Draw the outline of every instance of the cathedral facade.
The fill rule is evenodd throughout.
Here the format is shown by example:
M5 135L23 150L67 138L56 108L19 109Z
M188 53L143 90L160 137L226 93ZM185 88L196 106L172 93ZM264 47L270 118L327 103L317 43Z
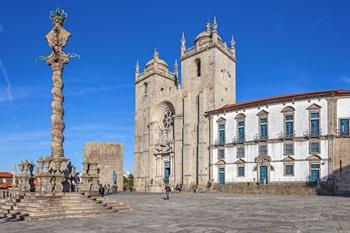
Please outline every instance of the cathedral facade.
M235 54L235 44L233 37L229 46L222 40L217 31L218 26L215 18L213 24L207 23L204 31L198 34L192 47L187 48L184 34L181 39L181 83L179 79L179 71L177 61L175 63L173 72L169 71L167 63L161 59L156 49L152 58L146 65L142 73L138 64L136 65L135 84L135 153L135 188L139 191L157 192L162 190L164 182L168 182L172 185L182 184L184 188L198 187L207 185L210 176L209 145L210 124L204 113L216 109L228 104L235 103L235 91L236 80L235 67L236 63Z

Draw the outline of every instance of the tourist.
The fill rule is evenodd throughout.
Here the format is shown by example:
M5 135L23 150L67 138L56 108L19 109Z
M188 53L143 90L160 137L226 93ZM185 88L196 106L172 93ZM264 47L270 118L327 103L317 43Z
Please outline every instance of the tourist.
M100 184L99 187L99 195L103 197L104 195L105 190L102 184Z
M108 193L107 185L105 184L103 188L103 191L104 195L108 194L107 191Z
M179 184L176 184L175 189L176 192L179 192Z
M165 186L166 201L167 200L169 200L169 196L171 189L169 183L166 183Z

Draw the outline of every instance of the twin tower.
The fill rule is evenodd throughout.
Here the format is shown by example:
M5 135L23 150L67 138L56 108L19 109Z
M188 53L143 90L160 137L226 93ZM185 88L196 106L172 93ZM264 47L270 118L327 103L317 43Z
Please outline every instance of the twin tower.
M235 44L233 36L229 47L222 40L217 31L218 26L215 17L212 25L208 22L205 27L205 31L199 33L194 42L194 46L187 48L184 34L181 40L181 82L180 82L177 62L175 62L174 72L169 71L167 63L159 57L159 53L156 49L152 58L146 65L144 70L140 73L139 64L136 65L135 84L136 103L135 114L135 142L134 149L135 163L134 167L135 175L135 188L139 191L159 192L163 190L163 184L167 182L171 185L182 184L184 188L190 189L207 185L210 176L212 160L209 152L210 136L213 132L210 128L209 119L205 117L205 112L216 109L224 105L235 103L236 99L236 79L235 68L236 64L235 51Z

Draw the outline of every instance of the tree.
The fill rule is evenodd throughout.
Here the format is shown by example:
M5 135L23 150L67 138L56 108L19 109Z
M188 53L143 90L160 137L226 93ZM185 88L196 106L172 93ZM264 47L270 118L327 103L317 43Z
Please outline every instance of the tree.
M123 190L130 189L132 189L134 185L134 176L131 174L127 175L129 176L123 176Z

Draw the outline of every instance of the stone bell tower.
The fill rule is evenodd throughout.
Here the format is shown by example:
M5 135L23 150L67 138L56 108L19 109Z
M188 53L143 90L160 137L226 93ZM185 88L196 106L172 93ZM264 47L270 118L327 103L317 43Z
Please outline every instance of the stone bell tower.
M192 190L197 186L202 187L206 185L210 178L209 163L210 159L209 150L209 122L204 116L205 112L221 107L226 104L235 103L235 44L233 37L229 48L222 40L218 33L216 18L212 25L207 23L204 31L197 35L193 47L186 48L186 41L183 34L181 41L181 85L178 81L178 66L175 61L174 72L169 72L167 63L159 58L159 54L156 50L152 58L147 64L142 73L137 62L136 68L135 87L136 100L135 107L135 186L138 191L161 191L164 183L169 182L173 187L177 184L182 184L184 189Z
M135 186L138 191L161 191L164 182L179 183L181 182L180 178L181 174L180 170L176 171L176 168L180 169L180 165L176 166L175 163L179 163L181 158L181 125L176 122L181 122L177 116L182 113L179 105L181 102L181 90L178 85L177 63L175 62L174 72L169 72L167 63L159 57L159 53L156 49L153 55L153 59L147 62L144 70L140 73L138 62L136 66L135 85L135 182Z
M209 177L209 153L208 149L209 145L209 122L204 116L205 112L221 107L227 104L235 103L236 99L236 79L235 68L236 64L235 49L235 43L232 36L231 46L227 47L226 43L221 38L218 33L218 25L215 17L213 24L207 23L203 32L199 33L195 39L193 47L186 48L186 41L183 34L181 41L181 71L184 107L184 136L183 140L184 148L184 175L188 181L187 184L195 184L201 186L207 184Z

